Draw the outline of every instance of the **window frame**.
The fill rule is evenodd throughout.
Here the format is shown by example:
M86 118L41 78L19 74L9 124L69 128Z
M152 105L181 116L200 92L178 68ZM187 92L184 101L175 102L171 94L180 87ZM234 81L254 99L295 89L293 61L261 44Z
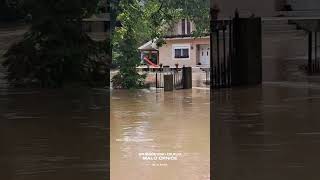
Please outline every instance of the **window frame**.
M189 44L173 44L172 47L172 59L175 60L190 60L191 58L191 45ZM183 49L188 49L188 57L186 58L182 58L184 57L180 58L175 56L175 53L177 49L178 49L182 50L181 53L183 52Z
M193 31L193 25L192 21L191 21L188 19L181 19L180 22L178 33L181 35L191 35Z

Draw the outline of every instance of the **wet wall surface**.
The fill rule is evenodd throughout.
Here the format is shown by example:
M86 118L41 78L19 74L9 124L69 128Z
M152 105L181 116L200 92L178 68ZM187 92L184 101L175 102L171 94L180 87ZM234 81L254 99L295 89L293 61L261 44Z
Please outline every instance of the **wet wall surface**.
M98 179L107 179L109 170L108 162L109 156L109 116L108 112L109 106L108 96L109 92L105 90L80 89L50 90L28 90L4 88L0 88L0 167L1 171L0 175L0 179L9 180L41 180L45 179L50 180L66 180L75 179L79 180Z

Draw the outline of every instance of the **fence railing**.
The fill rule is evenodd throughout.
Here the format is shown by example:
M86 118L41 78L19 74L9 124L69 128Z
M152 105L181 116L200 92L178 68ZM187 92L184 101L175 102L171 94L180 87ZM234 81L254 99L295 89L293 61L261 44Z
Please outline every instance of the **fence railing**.
M211 81L211 69L209 68L201 68L201 69L205 74L205 81L203 83L206 85L210 85Z
M311 32L310 30L308 37L308 69L307 67L309 75L310 74L317 73L317 74L320 73L320 63L318 57L318 49L319 45L318 38L318 32ZM313 53L313 49L314 47L314 51Z

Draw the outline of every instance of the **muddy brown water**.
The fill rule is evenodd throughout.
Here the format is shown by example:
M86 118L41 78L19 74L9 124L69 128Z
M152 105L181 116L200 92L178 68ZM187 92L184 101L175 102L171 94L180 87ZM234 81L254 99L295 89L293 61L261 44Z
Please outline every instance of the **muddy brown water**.
M213 154L217 168L213 174L218 179L227 180L231 179L252 180L257 179L262 180L273 179L277 180L286 179L294 180L303 179L318 179L320 175L318 169L319 162L320 138L320 113L319 109L320 105L320 86L307 87L294 84L282 84L282 86L274 85L264 85L260 87L242 88L220 91L219 93L215 92L212 108L213 116L212 121L215 125L212 130L214 142L213 144L216 148Z
M0 178L7 180L38 180L46 179L51 180L62 179L105 179L108 172L108 131L108 118L107 109L109 108L108 101L108 93L104 90L73 89L55 91L57 90L15 90L6 88L0 90L0 170L1 168Z
M145 90L136 92L120 91L113 91L111 102L111 179L128 180L132 179L149 180L161 180L165 179L172 180L180 180L209 179L210 167L210 122L209 103L210 91L193 89L194 90L180 90L172 92L167 92L152 90ZM158 159L149 161L144 161L139 155L139 153L182 153L176 160L163 160Z

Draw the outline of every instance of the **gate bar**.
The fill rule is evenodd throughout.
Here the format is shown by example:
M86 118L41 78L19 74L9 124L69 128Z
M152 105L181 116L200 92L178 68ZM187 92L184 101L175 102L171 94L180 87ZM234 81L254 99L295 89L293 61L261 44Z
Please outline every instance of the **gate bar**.
M222 65L223 65L223 73L222 71L223 75L222 73L223 81L223 85L225 88L226 84L226 78L227 80L226 71L226 35L225 30L226 32L225 27L225 23L223 26L223 61L224 61Z
M314 64L316 70L314 71L318 71L319 70L318 66L317 55L317 32L315 32L315 64L314 62L315 66Z
M230 16L229 27L229 50L228 65L228 86L231 86L231 68L232 64L231 63L233 56L233 51L232 36L233 32L232 31L232 19Z
M217 40L217 70L216 77L217 81L216 85L218 85L219 87L220 83L220 46L219 42L220 42L219 34L219 30L217 28L216 34L217 32L217 38L216 36Z
M312 40L312 32L309 32L308 43L309 43L308 46L308 70L309 74L312 74L312 43L313 45Z

